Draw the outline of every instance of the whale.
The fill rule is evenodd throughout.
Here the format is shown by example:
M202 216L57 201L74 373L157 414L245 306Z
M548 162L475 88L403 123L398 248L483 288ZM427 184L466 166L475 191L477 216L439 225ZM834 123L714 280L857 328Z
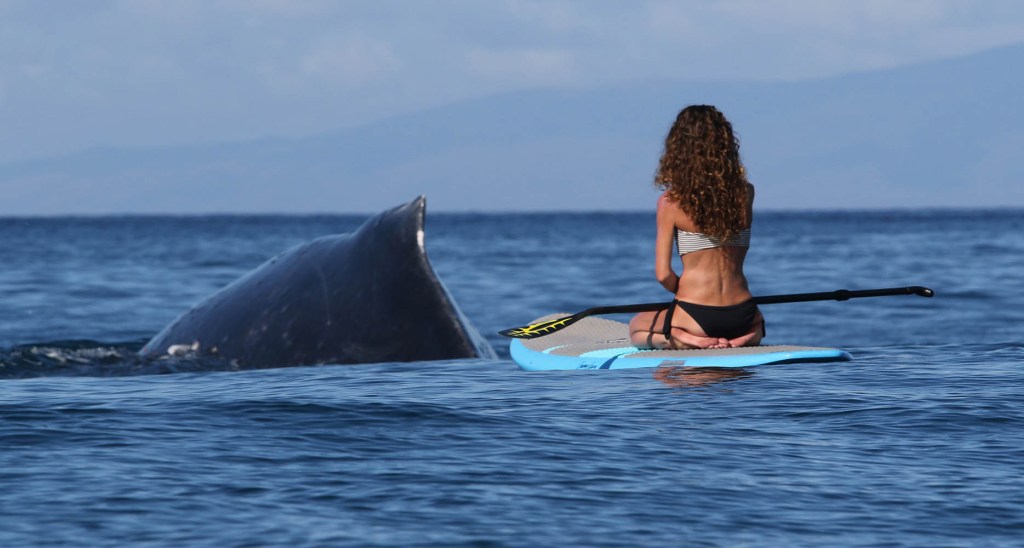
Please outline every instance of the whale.
M225 359L238 368L265 368L311 365L427 361L473 358L496 359L495 351L464 316L429 262L424 245L426 197L420 197L371 217L353 233L324 236L286 250L186 311L144 345L139 354L145 359L181 355Z

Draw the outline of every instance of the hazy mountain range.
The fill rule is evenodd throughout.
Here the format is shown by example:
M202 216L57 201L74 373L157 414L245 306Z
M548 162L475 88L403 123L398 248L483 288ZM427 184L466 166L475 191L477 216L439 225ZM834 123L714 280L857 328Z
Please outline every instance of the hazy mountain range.
M643 82L596 89L526 91L457 103L360 127L296 139L275 139L183 147L92 149L76 155L0 165L0 215L79 213L372 212L426 193L431 210L507 210L650 209L657 194L650 183L664 135L678 110L689 103L715 103L729 116L741 138L743 156L758 193L758 207L780 209L1024 206L1024 168L1019 158L1024 147L1024 46L1012 46L959 59L820 80L788 83Z

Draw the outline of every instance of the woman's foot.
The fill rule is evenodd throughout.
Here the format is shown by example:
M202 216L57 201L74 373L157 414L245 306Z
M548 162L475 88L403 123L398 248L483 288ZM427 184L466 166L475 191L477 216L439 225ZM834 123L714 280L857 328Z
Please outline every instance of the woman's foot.
M694 335L681 328L672 326L672 339L669 341L671 349L698 349L729 348L729 341L723 338L705 337Z

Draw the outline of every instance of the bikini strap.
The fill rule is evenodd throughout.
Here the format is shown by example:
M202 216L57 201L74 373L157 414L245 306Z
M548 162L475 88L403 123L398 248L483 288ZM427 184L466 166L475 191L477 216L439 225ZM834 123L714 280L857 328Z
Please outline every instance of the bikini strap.
M665 324L663 330L664 335L671 345L671 339L672 321L674 312L679 303L679 299L674 299L671 304L667 311L665 319Z

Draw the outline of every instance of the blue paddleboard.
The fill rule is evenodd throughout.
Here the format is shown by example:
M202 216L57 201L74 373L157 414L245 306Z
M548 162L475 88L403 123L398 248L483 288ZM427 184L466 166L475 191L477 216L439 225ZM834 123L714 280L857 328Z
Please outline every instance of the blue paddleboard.
M849 353L840 349L786 345L694 350L666 350L638 349L630 344L627 324L601 318L587 317L551 335L530 339L513 339L510 346L511 358L524 370L533 371L544 370L647 368L665 366L714 367L735 368L784 363L847 361L853 359ZM558 316L550 316L545 319L551 319ZM542 318L532 323L546 320Z

